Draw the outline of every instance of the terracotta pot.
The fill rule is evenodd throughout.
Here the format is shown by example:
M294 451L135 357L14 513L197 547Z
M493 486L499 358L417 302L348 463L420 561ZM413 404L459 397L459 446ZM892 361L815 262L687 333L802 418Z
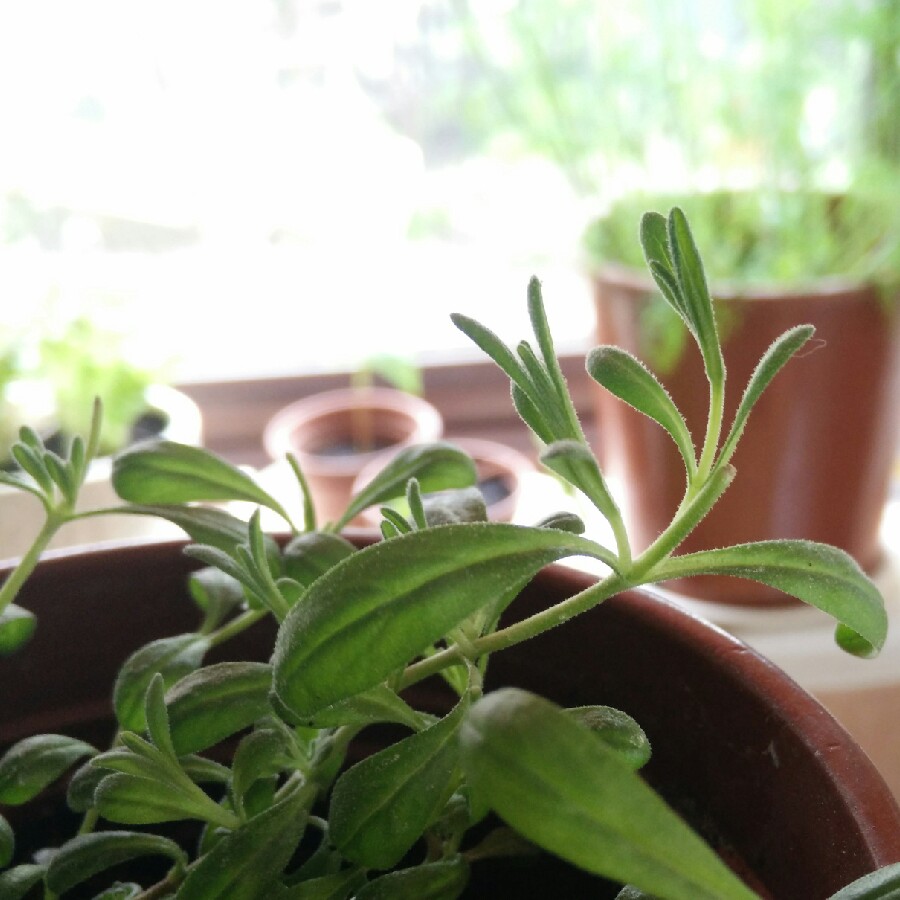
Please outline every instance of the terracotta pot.
M489 669L492 684L518 684L563 704L608 703L630 711L645 727L655 750L646 777L742 871L776 898L818 900L879 865L900 860L900 811L867 758L823 709L776 668L728 635L646 593L630 592L611 599L573 625L554 629L527 645L496 654ZM109 714L112 677L126 655L147 640L192 629L197 620L185 590L185 578L193 563L181 554L182 543L160 543L79 554L62 554L42 562L18 601L38 615L39 626L32 644L21 654L0 660L0 684L16 686L0 702L0 745L41 730L76 734L105 746L112 732ZM527 863L520 897L596 896L598 882L564 866ZM553 566L538 576L509 610L520 618L587 587L591 577ZM226 647L216 648L209 661L225 657L269 659L274 628L260 624ZM477 867L472 896L497 897L504 893L491 887L493 869ZM447 699L437 680L419 686L419 700L446 707ZM4 811L14 820L36 816L45 808L39 804Z
M202 417L199 407L184 393L166 385L152 385L147 391L148 412L135 423L134 440L141 440L156 436L197 446L202 442ZM67 524L56 535L50 545L51 549L130 539L178 537L180 530L166 522L143 516L123 515L86 518ZM44 520L44 511L39 501L32 495L0 484L0 559L11 559L25 553ZM79 501L79 508L85 510L115 506L121 503L110 483L112 457L104 457L94 461L89 470Z
M452 437L446 439L469 454L475 463L478 476L478 485L485 499L489 519L493 521L511 521L521 496L523 478L536 469L530 460L517 450L499 442L467 437ZM360 473L353 486L353 494L357 493L377 475L383 464L380 460L367 465ZM377 527L381 519L378 507L363 511L358 520L360 525L368 527Z
M357 389L352 388L323 392L295 402L278 411L266 425L263 436L264 447L272 460L282 460L288 451L295 455L308 482L321 521L335 521L342 515L352 494L352 487L361 470L374 459L384 459L401 448L414 444L432 442L440 439L444 428L440 413L424 399L394 389L373 387Z
M900 425L900 311L873 288L827 283L818 291L787 294L715 293L728 375L725 428L729 424L754 367L769 344L787 328L809 322L816 327L814 352L800 352L778 375L752 412L751 421L733 460L739 474L717 506L684 543L685 552L768 538L804 538L833 544L851 553L869 573L878 567L882 555L879 532ZM662 381L685 416L698 444L703 439L708 405L708 388L698 351L648 279L629 270L607 266L593 276L597 343L620 345L642 359ZM597 450L611 478L620 483L623 511L638 550L648 545L668 523L684 492L684 467L671 439L655 424L597 386L596 390ZM791 602L782 594L750 582L706 576L671 585L691 596L724 602L771 604Z

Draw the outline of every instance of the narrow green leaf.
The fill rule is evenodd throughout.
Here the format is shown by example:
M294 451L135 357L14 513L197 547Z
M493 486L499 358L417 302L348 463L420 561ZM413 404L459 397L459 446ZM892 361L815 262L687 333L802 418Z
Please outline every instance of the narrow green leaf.
M249 538L247 523L218 508L193 506L189 507L157 505L134 505L122 507L118 512L134 515L143 515L167 520L179 527L197 544L212 546L226 553L231 553L236 545L247 542Z
M668 233L674 269L689 318L698 341L710 382L714 384L721 384L724 380L724 366L711 297L708 289L701 259L683 211L676 207L669 212Z
M22 443L15 443L10 451L14 459L21 469L31 476L45 494L51 496L54 490L52 479L46 469L40 456L30 447Z
M690 328L692 327L674 274L674 267L669 244L667 218L656 212L646 212L640 221L640 240L647 266L663 297L675 310Z
M474 463L468 455L451 443L439 442L406 448L394 456L374 479L356 495L336 526L337 531L365 509L404 495L408 481L413 477L417 480L422 491L427 492L468 486L476 483L477 477Z
M291 610L280 628L273 659L273 687L282 704L304 719L333 703L372 688L433 644L479 608L489 607L509 589L548 564L571 554L601 558L609 552L589 540L560 531L528 528L502 523L469 523L416 531L361 550L322 576Z
M231 779L231 770L226 766L201 756L192 754L179 757L178 761L181 768L191 781L197 784L227 784Z
M663 578L684 577L699 574L719 574L745 578L763 583L796 597L828 613L844 627L837 631L838 644L857 656L874 656L880 651L886 638L887 620L883 599L878 589L848 554L832 546L801 540L772 540L676 556L667 561Z
M368 690L332 705L318 712L307 723L316 728L331 728L346 725L365 725L377 723L393 723L405 725L415 731L421 730L426 720L422 714L411 707L391 689L382 683Z
M102 871L133 859L148 856L162 856L170 858L176 865L184 865L187 861L187 855L174 841L153 834L119 831L105 831L80 835L68 841L55 853L49 865L46 876L47 886L57 894L63 894Z
M587 446L579 441L565 440L554 442L542 451L539 458L542 463L566 481L583 492L586 496L610 522L620 518L618 507L609 490L595 457ZM615 570L617 563L615 557L611 553L604 561Z
M445 804L453 788L458 762L457 734L468 703L462 700L450 714L425 730L414 734L368 757L347 770L337 781L332 792L329 814L329 837L346 858L364 867L385 870L394 867L414 845Z
M284 549L282 560L284 574L306 588L320 576L342 560L356 552L355 546L340 535L329 532L307 532L292 539Z
M829 900L900 900L900 863L895 863L883 867L856 880L833 895Z
M5 900L23 900L32 888L42 880L46 869L45 865L35 864L22 864L4 872L0 873L0 896Z
M515 383L511 389L512 402L519 416L538 438L544 444L552 443L554 439L553 431L541 412L526 392Z
M13 858L15 847L15 838L13 830L6 818L0 815L0 869L5 868L9 865Z
M725 462L730 460L742 434L748 418L756 402L778 372L788 361L814 334L814 327L806 325L793 328L787 331L774 341L761 358L747 385L730 431L721 451L719 459Z
M70 503L74 503L77 497L79 487L76 481L74 473L70 464L51 451L46 451L43 456L43 461L45 468L62 495Z
M250 476L221 458L200 447L163 440L136 445L118 454L113 461L112 484L122 499L139 504L175 504L199 501L248 501L270 508L289 522L289 518L280 504L258 485Z
M83 741L57 734L45 734L25 738L9 748L0 760L0 804L13 806L22 804L33 798L70 768L78 760L96 753L96 749Z
M96 789L94 799L95 806L101 816L112 822L127 825L143 825L188 819L206 820L205 808L201 808L191 796L167 782L116 772L103 778Z
M252 732L242 739L235 752L232 764L232 792L240 803L253 784L260 779L271 778L278 775L290 764L288 740L284 732L269 728L262 728Z
M268 701L268 694L271 687L271 667L267 664L252 662L223 662L201 668L183 677L170 688L166 696L172 741L177 755L203 751L251 725L263 716L270 715L272 711Z
M290 860L302 836L306 823L306 806L311 799L304 788L292 790L276 804L225 836L191 868L177 895L179 900L216 900L226 897L230 900L259 900L275 890L281 879L282 872Z
M285 888L274 896L273 900L347 900L351 895L355 896L355 889L365 882L365 876L359 869L351 868L343 871L324 875L307 880Z
M209 639L199 634L189 633L156 640L140 648L127 659L118 673L113 690L113 702L117 718L122 728L137 732L143 731L146 726L144 702L150 682L157 673L161 673L166 686L170 686L180 678L199 667L209 646Z
M452 323L471 340L504 371L514 384L524 386L528 380L519 361L511 350L491 331L476 321L462 314L454 313L450 316Z
M355 895L355 900L454 900L462 895L469 880L469 867L467 861L461 856L456 856L449 859L429 863L388 873L362 886Z
M167 755L174 758L176 754L171 737L165 699L165 687L163 676L158 673L151 679L145 698L145 714L147 731L154 745Z
M737 879L712 851L641 779L617 752L611 750L563 710L542 698L518 689L507 688L488 695L472 707L463 724L460 739L464 768L473 786L508 824L535 844L591 872L624 882L628 881L673 900L750 900L756 896Z
M85 477L87 464L85 456L86 450L84 440L79 434L72 437L68 450L68 458L76 484L79 486L83 483Z
M46 498L40 488L34 484L32 480L18 472L12 472L0 471L0 484L19 490L23 490L35 496L46 506L47 504Z
M35 429L28 425L23 425L19 428L18 435L20 442L39 456L43 454L44 450L46 449L45 444L39 433Z
M208 567L191 573L188 584L190 594L197 606L204 614L203 633L209 633L220 625L232 614L240 609L246 603L243 589L237 580L215 567Z
M600 346L588 355L586 367L590 377L617 397L662 426L673 439L684 461L689 475L696 469L695 452L691 435L683 418L669 394L652 373L637 359L622 349L612 346Z
M11 602L0 614L0 657L14 653L26 644L32 636L37 626L37 620L33 613Z

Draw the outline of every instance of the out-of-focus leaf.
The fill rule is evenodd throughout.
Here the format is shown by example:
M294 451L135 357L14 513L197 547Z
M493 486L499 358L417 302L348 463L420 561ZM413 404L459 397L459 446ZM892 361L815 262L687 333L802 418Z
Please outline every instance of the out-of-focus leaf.
M25 738L13 745L0 760L0 804L19 805L29 801L70 768L73 764L87 756L92 756L97 752L95 748L85 742L61 735L47 734Z

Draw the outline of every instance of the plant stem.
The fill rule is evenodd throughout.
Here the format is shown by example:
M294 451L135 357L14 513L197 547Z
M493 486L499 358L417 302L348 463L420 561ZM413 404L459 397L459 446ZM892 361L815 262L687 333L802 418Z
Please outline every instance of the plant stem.
M710 397L709 414L706 435L697 471L689 489L688 498L693 497L706 482L714 464L719 442L724 415L724 380L717 379L710 382Z
M239 615L208 635L207 639L212 647L223 643L241 633L268 614L268 610L249 610Z
M45 549L59 528L69 520L70 516L57 509L52 509L48 513L44 523L34 542L26 553L21 559L0 589L0 615L15 598L23 585L31 575Z
M481 656L522 643L596 606L614 594L631 586L631 582L619 575L613 574L575 595L541 612L471 642L468 652ZM454 644L433 655L408 666L401 677L398 689L403 689L467 658L459 645Z

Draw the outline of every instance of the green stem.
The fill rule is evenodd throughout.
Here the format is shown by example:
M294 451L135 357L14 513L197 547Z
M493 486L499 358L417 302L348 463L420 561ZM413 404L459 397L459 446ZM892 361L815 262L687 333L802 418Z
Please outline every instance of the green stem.
M221 644L238 635L254 624L262 619L268 614L268 610L249 610L239 615L207 636L211 647Z
M470 642L469 652L481 656L522 643L587 611L620 591L632 586L632 582L614 574L575 595L541 612ZM467 658L458 645L454 644L441 651L408 666L400 680L399 689L403 689Z
M71 517L67 514L57 509L49 511L43 525L34 542L21 559L0 589L0 614L12 603L21 588L33 572L42 554L55 534Z
M714 464L720 438L722 425L724 417L724 381L716 379L710 382L710 399L709 414L706 435L697 471L691 483L688 496L691 497L699 491L707 481Z

